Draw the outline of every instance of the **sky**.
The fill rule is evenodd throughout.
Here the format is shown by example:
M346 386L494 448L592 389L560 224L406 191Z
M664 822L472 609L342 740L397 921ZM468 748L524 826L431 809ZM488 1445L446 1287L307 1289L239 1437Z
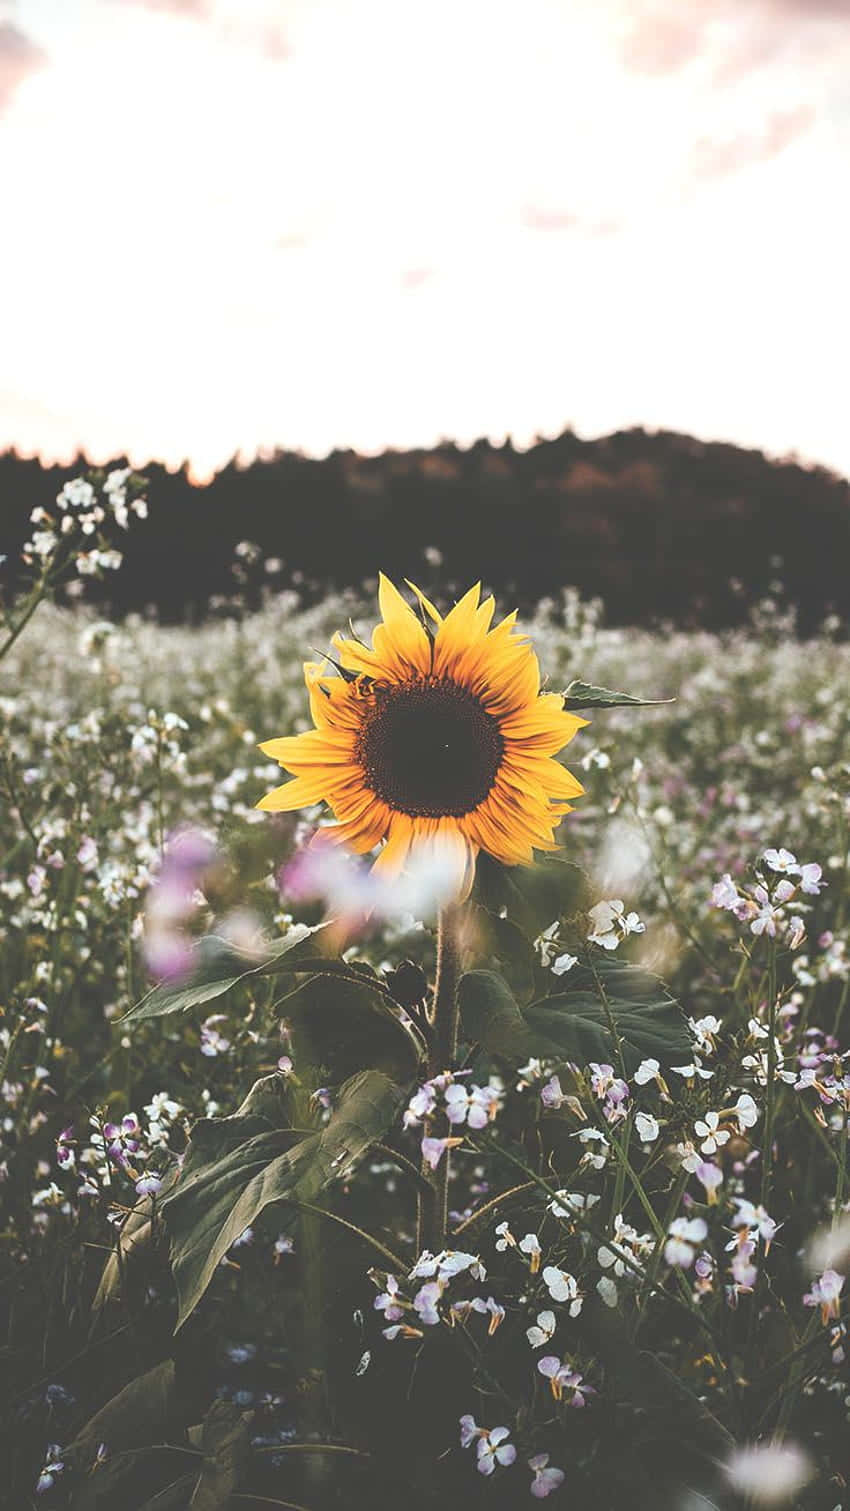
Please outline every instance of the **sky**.
M847 382L850 243L850 0L405 0L0 0L0 280L0 446L64 461L81 446L94 462L126 453L134 463L187 461L199 482L237 453L245 460L279 446L317 455L348 446L367 452L511 436L518 447L571 427L585 438L631 426L677 430L813 461L850 476Z

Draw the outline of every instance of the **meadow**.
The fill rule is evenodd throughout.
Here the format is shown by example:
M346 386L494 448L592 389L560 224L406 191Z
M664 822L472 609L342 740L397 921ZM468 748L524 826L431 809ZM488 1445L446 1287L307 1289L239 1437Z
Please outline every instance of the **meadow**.
M255 806L280 776L258 742L311 727L302 671L350 621L366 642L376 618L374 582L305 609L294 592L265 591L261 608L246 612L235 593L200 627L165 626L136 615L114 623L46 591L0 661L0 974L3 1483L10 1506L164 1508L525 1505L668 1506L693 1511L770 1503L838 1511L846 1502L848 1414L844 1279L850 1260L847 888L850 648L834 620L802 640L780 590L754 607L747 627L723 633L606 628L603 606L566 589L524 622L551 692L576 680L658 703L590 705L566 756L585 789L558 830L559 856L536 869L480 863L461 949L459 1046L452 1066L417 1057L435 965L434 919L405 894L339 934L292 865L322 812L267 814ZM442 1177L449 1215L442 1249L421 1245L422 1210ZM292 959L326 958L314 977L284 976ZM369 1098L332 1143L370 1075ZM306 1166L316 1149L328 1165L320 1181ZM246 546L237 567L263 570ZM302 1150L304 1186L290 1183Z

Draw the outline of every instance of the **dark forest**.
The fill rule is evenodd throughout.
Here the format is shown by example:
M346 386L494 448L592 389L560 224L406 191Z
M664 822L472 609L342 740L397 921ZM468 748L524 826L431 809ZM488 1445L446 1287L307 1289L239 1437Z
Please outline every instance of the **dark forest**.
M186 467L171 473L155 462L145 467L151 518L137 535L124 567L105 584L91 584L86 595L114 613L155 610L164 620L198 620L215 597L231 591L234 546L247 539L284 564L272 584L295 584L309 602L333 587L355 586L383 571L429 581L428 550L442 553L441 581L451 587L479 579L522 608L569 585L603 598L610 623L720 627L742 622L750 605L779 576L787 599L798 606L800 630L807 634L829 613L850 614L850 484L823 468L770 460L761 452L670 433L635 429L585 442L569 431L522 451L481 440L466 450L447 442L433 449L365 456L340 450L319 461L285 451L245 467L231 462L204 488L190 484ZM49 506L64 481L87 470L84 456L69 466L47 467L9 451L0 457L0 504L6 590L14 589L17 557L33 506Z

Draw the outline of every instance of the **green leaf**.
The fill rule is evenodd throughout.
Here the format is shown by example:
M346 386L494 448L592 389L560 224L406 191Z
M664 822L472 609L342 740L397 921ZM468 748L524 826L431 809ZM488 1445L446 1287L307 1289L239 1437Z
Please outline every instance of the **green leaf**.
M626 1327L615 1312L591 1304L585 1311L584 1330L594 1356L605 1368L606 1392L612 1399L632 1406L639 1401L643 1420L641 1430L644 1441L654 1441L669 1472L671 1454L676 1454L686 1463L701 1460L714 1464L729 1453L734 1444L731 1434L686 1382L671 1371L651 1349L640 1347L629 1338Z
M505 867L482 852L477 859L473 898L495 916L505 915L533 940L555 920L572 920L589 909L594 897L593 889L586 873L574 863L550 856L541 859L533 866Z
M216 999L243 980L294 967L297 957L287 960L287 956L325 925L310 926L299 924L290 928L284 937L270 946L261 960L238 949L229 942L214 935L204 936L193 949L193 963L189 972L172 981L162 981L125 1015L122 1022L147 1020L177 1012L182 1012Z
M575 966L569 974L569 987L522 1009L500 977L489 971L472 971L460 978L459 993L464 1034L490 1052L517 1063L530 1057L587 1064L592 1061L616 1064L616 1046L610 1030L600 985L617 1028L627 1072L632 1073L644 1058L657 1058L662 1066L691 1058L691 1046L683 1013L662 982L644 970L624 962L599 959L594 962L599 986L590 967Z
M112 1455L83 1481L71 1500L71 1511L125 1511L186 1511L193 1486L197 1478L197 1471L185 1473L186 1465L198 1461L176 1446L163 1444L129 1450Z
M150 1197L144 1197L125 1219L120 1233L121 1263L116 1253L111 1254L105 1265L92 1306L94 1325L104 1311L124 1299L121 1287L132 1284L141 1260L150 1248L152 1236L152 1202ZM288 1121L286 1080L280 1073L275 1072L255 1082L236 1113L213 1122L223 1138L227 1138L227 1129L232 1126L236 1129L235 1138L245 1138L251 1117L257 1132L262 1132L271 1127L285 1127ZM179 1172L176 1164L166 1172L157 1202L160 1206L174 1188ZM201 1121L193 1128L193 1136L203 1139L205 1122Z
M124 1220L117 1240L120 1244L121 1255L120 1264L117 1252L113 1252L106 1261L91 1308L93 1333L105 1311L126 1298L122 1293L122 1284L126 1282L131 1289L141 1259L150 1247L152 1236L152 1202L150 1197L143 1197ZM172 1188L177 1175L177 1166L172 1166L165 1174L159 1200L164 1198Z
M382 1070L394 1081L408 1081L416 1074L425 1046L418 1033L375 979L346 977L321 971L299 984L277 1005L293 1028L296 1063L304 1060L323 1067L329 1080L336 1083L367 1065Z
M562 1058L561 1052L552 1043L540 1048L540 1038L526 1021L523 1012L502 976L488 970L475 970L462 974L458 988L463 1038L479 1043L485 1050L518 1064L532 1057Z
M496 962L500 965L506 980L517 997L524 1002L534 995L536 956L531 942L526 934L508 918L493 914L479 904L471 903L463 918L462 953L464 961L484 968Z
M405 1090L380 1071L366 1070L350 1078L341 1088L337 1105L326 1127L292 1145L293 1135L266 1115L243 1109L231 1118L200 1121L192 1130L181 1176L173 1195L163 1204L163 1216L172 1241L172 1261L179 1302L178 1328L185 1322L204 1294L220 1262L234 1242L268 1205L279 1201L292 1203L311 1202L321 1191L350 1173L392 1122L404 1100Z
M175 1364L169 1358L133 1380L87 1422L67 1449L67 1454L83 1467L88 1468L96 1457L99 1445L104 1442L115 1452L166 1439L174 1422L176 1413Z
M602 708L620 706L657 706L674 702L676 699L644 699L622 692L616 692L602 687L590 685L578 679L573 679L564 692L564 709L568 711L580 711L589 708Z
M201 1447L204 1454L204 1465L189 1503L190 1511L223 1511L238 1483L241 1470L249 1452L249 1432L253 1417L253 1412L244 1413L231 1403L218 1399L211 1406L204 1421L201 1437Z

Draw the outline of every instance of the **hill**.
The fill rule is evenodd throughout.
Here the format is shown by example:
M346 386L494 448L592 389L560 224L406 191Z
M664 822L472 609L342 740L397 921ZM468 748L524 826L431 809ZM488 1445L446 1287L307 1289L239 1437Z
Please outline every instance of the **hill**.
M434 580L424 551L436 547L441 554L440 582L465 584L481 578L502 597L525 605L568 584L603 597L610 623L736 624L779 570L789 598L799 606L801 629L809 630L831 611L850 616L850 484L828 471L721 443L703 443L685 435L632 429L585 442L570 431L522 451L481 440L466 450L447 442L433 449L364 456L346 450L318 460L285 451L245 467L231 462L204 488L189 483L186 468L171 474L156 462L147 467L150 520L137 532L122 570L101 590L116 613L154 606L166 620L200 617L213 596L232 591L233 546L248 539L285 564L275 583L296 582L308 599L374 577L379 567L395 576ZM48 505L64 481L88 466L82 456L71 467L47 467L9 452L0 456L0 514L10 573L33 506Z

